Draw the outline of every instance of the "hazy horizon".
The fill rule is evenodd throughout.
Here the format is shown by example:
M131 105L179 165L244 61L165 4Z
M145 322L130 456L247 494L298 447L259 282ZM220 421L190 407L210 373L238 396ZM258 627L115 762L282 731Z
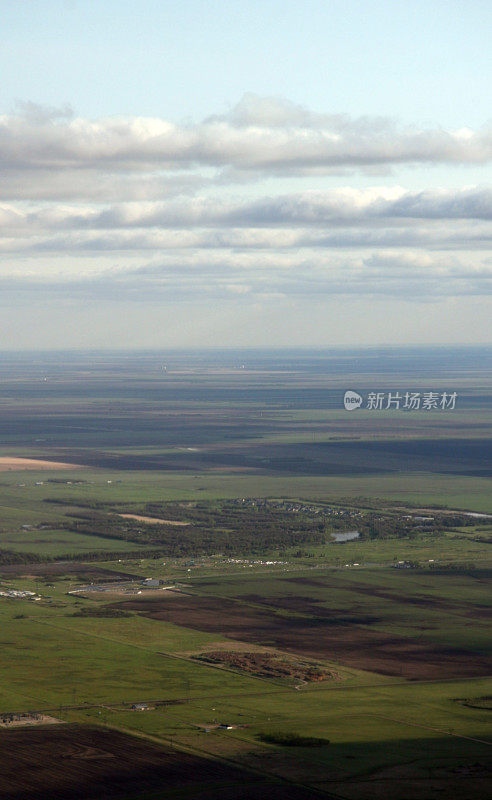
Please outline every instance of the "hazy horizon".
M492 350L492 342L450 343L409 343L338 344L312 345L287 344L274 346L268 345L209 345L205 346L193 345L168 347L164 346L132 347L90 346L85 347L5 348L0 347L0 356L8 355L41 354L74 354L105 353L119 355L139 353L157 354L162 353L232 353L236 352L267 353L318 353L339 352L354 353L372 351L406 351L413 352L440 351L444 350L470 352L476 350L484 351Z

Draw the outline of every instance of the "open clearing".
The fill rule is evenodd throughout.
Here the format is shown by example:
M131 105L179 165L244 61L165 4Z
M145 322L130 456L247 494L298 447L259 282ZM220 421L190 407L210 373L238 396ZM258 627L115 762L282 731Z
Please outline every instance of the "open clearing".
M24 458L20 457L0 456L0 472L11 471L21 471L30 470L35 471L80 469L80 465L71 463L52 461Z
M33 726L40 726L58 724L62 724L61 720L51 716L42 713L36 714L24 713L26 714L13 714L0 717L0 727L5 728L21 728Z
M59 561L55 562L24 564L0 564L0 575L6 577L19 577L28 578L32 577L53 578L59 578L63 576L69 576L73 579L82 581L99 580L106 578L114 580L135 580L142 576L131 573L123 572L119 570L111 570L97 565L74 561Z
M132 519L143 522L153 524L159 524L177 526L188 526L191 524L189 522L164 519L138 515L130 514L118 514L117 516L127 519Z
M193 657L198 660L218 665L222 665L264 678L303 682L314 682L339 678L337 673L316 663L306 661L267 652L227 650L222 649L214 650L209 649Z

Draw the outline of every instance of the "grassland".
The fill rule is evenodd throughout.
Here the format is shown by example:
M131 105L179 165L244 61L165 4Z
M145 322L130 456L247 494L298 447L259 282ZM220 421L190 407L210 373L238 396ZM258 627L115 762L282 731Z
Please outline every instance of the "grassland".
M402 529L403 518L441 507L491 514L491 385L487 353L421 353L345 354L251 354L247 370L239 369L234 355L199 357L170 354L156 354L4 359L0 411L0 456L82 465L69 470L5 471L0 477L0 592L30 591L41 599L0 595L0 713L44 710L63 720L65 725L0 731L0 769L5 797L116 798L286 798L336 797L348 800L436 800L448 793L458 800L480 800L490 792L490 723L490 519ZM320 525L323 539L272 547L254 555L255 538L235 557L215 549L214 531L231 530L231 508L225 513L225 499L268 497L349 509L383 520L381 531L367 524L362 538L340 544L331 538L337 515ZM346 387L362 391L455 390L460 394L456 413L343 412L341 403ZM180 556L166 544L172 525L152 525L141 519L170 501L181 501L186 522L186 503L201 503L211 546ZM319 682L292 681L241 667L241 659L214 663L196 657L208 652L265 652L275 659L309 660L328 676ZM101 592L69 593L74 587L122 579L135 585L130 597ZM136 594L147 577L159 578L178 590ZM330 740L323 746L283 746L280 742L296 736ZM296 532L296 511L281 515L279 527ZM174 526L177 542L194 524ZM133 710L137 703L148 703L148 711ZM310 522L303 511L297 527Z
M116 542L112 539L98 536L86 536L69 531L51 530L49 528L35 531L16 531L5 534L0 534L0 547L19 553L36 553L42 557L53 558L78 555L95 551L114 551L120 553L134 551L135 547L126 542Z
M489 598L484 572L473 576L366 568L362 571L337 569L304 569L276 574L220 575L218 570L213 578L190 577L186 594L116 602L131 614L124 618L72 616L81 608L115 604L114 599L67 595L74 582L60 577L10 578L7 583L40 592L42 601L0 599L2 650L0 707L4 712L33 709L49 710L69 722L135 734L182 752L231 764L267 779L288 780L308 797L306 785L329 796L379 798L389 785L394 798L436 798L451 788L461 798L482 797L485 790L490 712L469 700L490 695L490 681L482 661L489 649L484 616ZM314 654L309 640L278 641L279 631L295 632L315 625L318 661L337 674L337 679L293 688L280 681L256 677L193 659L193 654L242 643L249 648L258 619L262 621L261 636L270 652ZM327 746L287 748L260 740L263 733L278 732L330 739ZM351 654L339 646L339 632L349 632L355 646ZM147 702L153 711L130 711L131 703ZM428 679L433 657L438 653L438 674ZM425 659L415 659L415 644L426 651ZM234 726L231 730L213 729L218 721ZM367 650L367 631L378 637ZM479 675L469 677L471 664L479 668ZM396 667L394 646L403 641L406 646L398 648ZM230 603L238 608L231 618ZM375 652L381 661L375 670Z

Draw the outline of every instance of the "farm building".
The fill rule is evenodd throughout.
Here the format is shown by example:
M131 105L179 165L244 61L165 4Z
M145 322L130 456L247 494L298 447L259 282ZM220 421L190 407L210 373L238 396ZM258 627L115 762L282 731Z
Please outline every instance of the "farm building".
M161 582L158 579L148 578L143 581L143 585L147 588L159 588Z

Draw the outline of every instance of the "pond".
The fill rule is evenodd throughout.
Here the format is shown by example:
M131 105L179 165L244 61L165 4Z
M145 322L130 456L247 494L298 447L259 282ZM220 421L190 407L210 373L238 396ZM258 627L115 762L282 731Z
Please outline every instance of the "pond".
M353 540L359 537L360 533L357 531L345 531L343 532L331 533L336 542L345 542Z

